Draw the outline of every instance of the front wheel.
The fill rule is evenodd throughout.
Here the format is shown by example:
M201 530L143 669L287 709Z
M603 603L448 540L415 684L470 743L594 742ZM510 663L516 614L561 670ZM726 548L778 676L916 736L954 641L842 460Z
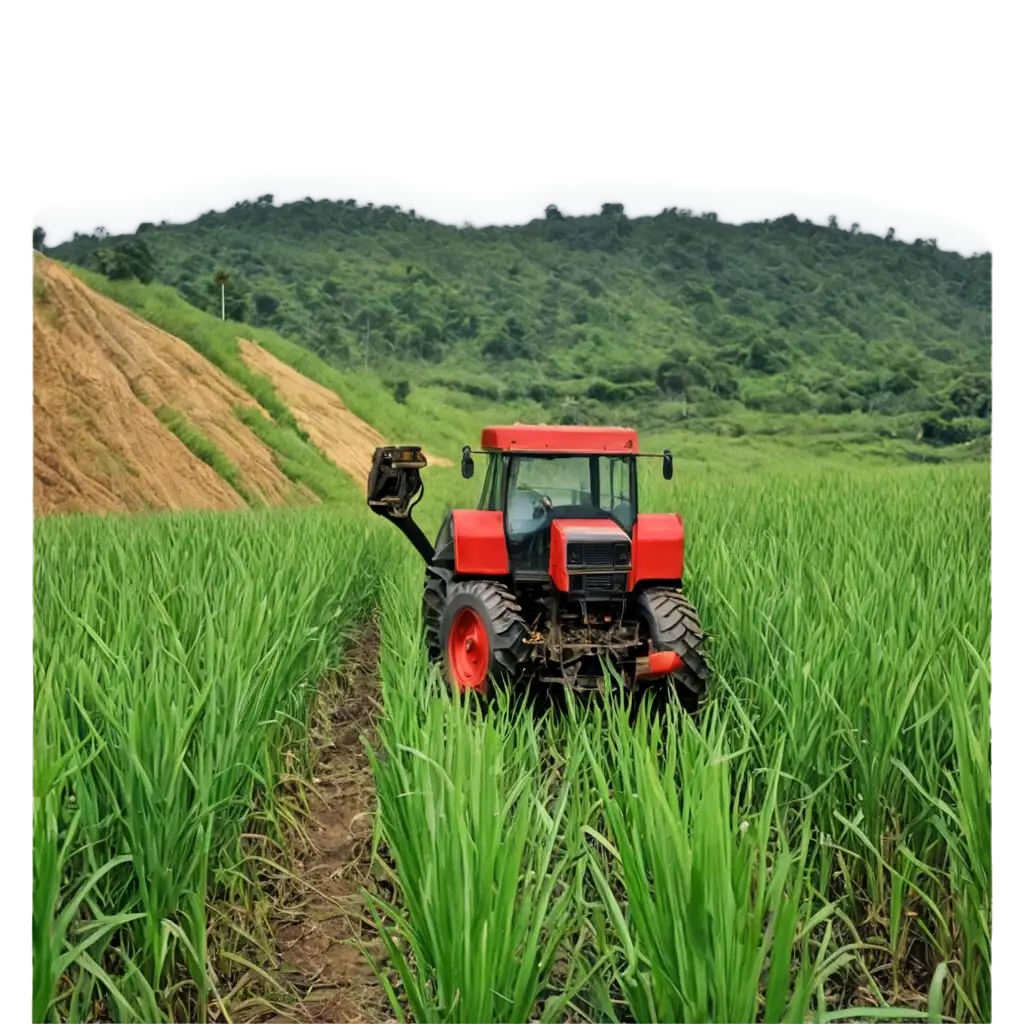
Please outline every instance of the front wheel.
M503 584L488 580L455 581L448 585L434 645L449 683L460 692L475 692L486 698L490 696L493 684L511 682L529 650L525 642L527 633L519 605L510 591Z

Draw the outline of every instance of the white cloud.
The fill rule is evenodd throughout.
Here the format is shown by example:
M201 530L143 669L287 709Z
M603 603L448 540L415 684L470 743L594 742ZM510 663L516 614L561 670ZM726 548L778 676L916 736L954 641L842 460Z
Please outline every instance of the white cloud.
M971 220L875 194L804 186L712 184L697 177L668 174L535 174L529 179L503 180L498 171L451 175L404 173L381 170L343 171L280 171L225 171L211 177L187 179L179 185L158 185L145 193L80 194L69 200L52 200L35 204L34 219L45 228L50 246L69 239L75 230L88 232L101 223L115 233L132 231L140 220L185 222L209 209L222 210L234 203L271 191L278 203L289 203L308 195L316 199L354 199L364 202L398 204L445 223L520 224L538 216L551 201L570 214L594 213L602 202L623 202L632 217L656 213L667 205L717 211L721 221L736 223L793 213L823 223L828 215L835 212L843 226L859 221L862 230L882 235L892 223L903 240L936 237L940 248L969 253L992 248L986 228Z

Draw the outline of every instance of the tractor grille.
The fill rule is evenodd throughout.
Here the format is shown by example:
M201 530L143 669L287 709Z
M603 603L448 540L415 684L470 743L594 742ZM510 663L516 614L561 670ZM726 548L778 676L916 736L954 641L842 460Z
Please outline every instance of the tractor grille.
M619 571L628 571L631 566L631 543L624 538L617 541L593 542L573 542L568 545L567 560L569 571L604 569Z
M606 574L594 574L590 575L584 579L585 589L589 592L611 592L613 589L614 576L610 573Z
M576 596L585 597L597 597L624 593L626 591L627 573L589 573L570 576L570 593Z
M608 543L584 543L582 549L583 565L589 568L612 568L614 563L613 545Z
M631 543L625 538L618 540L579 542L569 543L567 551L567 564L570 594L583 599L606 599L626 594L628 587L628 575L631 568Z

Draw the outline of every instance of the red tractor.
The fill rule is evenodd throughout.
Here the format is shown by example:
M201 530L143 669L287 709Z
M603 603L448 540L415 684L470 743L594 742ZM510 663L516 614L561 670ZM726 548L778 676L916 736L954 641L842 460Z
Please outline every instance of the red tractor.
M674 686L686 705L702 697L709 671L701 651L704 636L696 609L681 592L684 540L682 518L677 514L638 513L636 460L641 457L636 431L620 428L516 426L484 428L479 452L463 447L462 476L474 476L473 454L486 456L486 471L478 509L456 509L447 514L432 545L410 515L423 493L420 472L427 464L419 446L377 448L368 480L368 506L397 525L427 561L423 617L429 653L457 689L489 695L492 682L531 680L583 690L601 689L607 664L617 670L629 689ZM661 455L664 479L672 479L673 458L667 449Z

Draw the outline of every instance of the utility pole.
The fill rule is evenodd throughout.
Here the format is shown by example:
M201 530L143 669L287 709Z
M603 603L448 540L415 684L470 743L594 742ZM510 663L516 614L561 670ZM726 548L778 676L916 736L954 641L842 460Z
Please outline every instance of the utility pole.
M227 271L222 269L214 276L215 283L220 285L222 301L222 321L226 320L225 287L230 275Z

